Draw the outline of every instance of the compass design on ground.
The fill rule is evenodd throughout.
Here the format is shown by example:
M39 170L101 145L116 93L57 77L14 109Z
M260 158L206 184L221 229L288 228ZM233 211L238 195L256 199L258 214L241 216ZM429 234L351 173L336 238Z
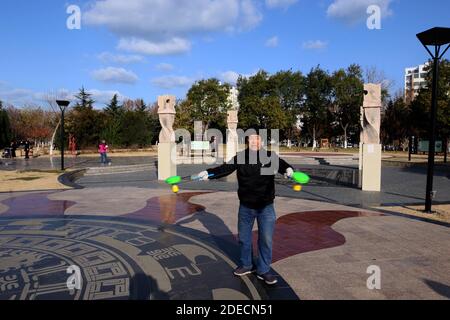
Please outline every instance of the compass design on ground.
M92 300L115 299L260 299L266 296L263 286L247 277L241 279L232 276L232 271L235 265L227 256L207 243L182 233L176 228L160 229L148 223L144 223L85 217L65 217L67 218L4 219L0 220L0 299L73 299ZM81 290L70 290L67 285L67 280L72 275L66 272L70 266L78 266L81 272Z

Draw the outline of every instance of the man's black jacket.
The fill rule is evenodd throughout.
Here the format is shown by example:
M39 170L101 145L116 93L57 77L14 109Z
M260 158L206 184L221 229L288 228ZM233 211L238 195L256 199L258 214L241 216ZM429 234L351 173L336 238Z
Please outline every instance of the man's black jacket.
M253 151L247 149L239 153L231 160L227 163L221 166L212 169L208 169L208 174L213 175L210 179L218 179L226 176L237 170L237 176L239 188L238 195L241 202L244 206L255 209L259 209L273 203L275 196L275 183L274 179L276 173L285 174L287 169L292 167L275 153L265 150L261 151L263 155L261 160L259 152ZM268 168L273 167L273 170Z

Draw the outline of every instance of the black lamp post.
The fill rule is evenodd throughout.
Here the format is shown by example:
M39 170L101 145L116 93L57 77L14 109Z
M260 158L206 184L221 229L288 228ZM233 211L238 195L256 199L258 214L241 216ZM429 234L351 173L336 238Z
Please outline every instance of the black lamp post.
M431 213L432 199L432 193L435 156L435 146L437 102L438 89L439 69L439 64L440 60L449 48L450 46L450 28L436 27L418 34L417 37L433 59L432 99L431 112L430 136L429 140L428 161L425 210L426 212ZM430 50L428 46L434 46L434 54ZM445 49L441 52L442 45Z
M64 142L65 144L64 135L64 116L66 108L69 106L70 102L71 101L63 100L56 100L56 102L58 105L61 111L61 170L63 171L65 170L64 165Z

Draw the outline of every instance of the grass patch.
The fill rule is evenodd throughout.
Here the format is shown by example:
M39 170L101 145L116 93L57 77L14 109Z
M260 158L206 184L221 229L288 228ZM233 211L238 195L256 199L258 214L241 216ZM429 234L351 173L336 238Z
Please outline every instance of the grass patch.
M16 180L25 181L31 181L36 180L41 178L39 177L23 177L21 178L16 178L7 180L10 181L18 181Z
M42 169L33 169L31 170L18 170L17 172L22 174L23 173L49 173L58 174L65 173L65 171L63 171L55 169L44 170Z
M407 205L401 206L395 206L377 207L377 209L385 210L399 213L413 216L417 217L426 218L432 220L446 222L450 222L450 204L444 205L436 204L432 206L433 213L429 214L424 212L423 206L411 206Z

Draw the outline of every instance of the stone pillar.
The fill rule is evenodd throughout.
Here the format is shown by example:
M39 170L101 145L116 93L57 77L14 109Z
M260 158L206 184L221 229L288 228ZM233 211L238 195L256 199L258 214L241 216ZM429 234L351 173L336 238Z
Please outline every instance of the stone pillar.
M238 148L239 144L237 131L238 121L239 102L238 101L238 90L233 87L230 91L229 98L228 96L228 101L232 108L228 112L227 122L228 126L227 135L226 155L225 160L227 162L233 158L236 154L238 152Z
M162 129L159 136L158 153L158 180L164 180L177 174L176 161L177 156L176 151L175 134L173 127L176 113L175 109L176 97L167 95L158 97L158 114Z
M230 110L232 111L228 111L228 116L227 121L228 127L227 136L226 153L226 157L225 159L227 163L230 160L237 154L239 141L238 140L237 128L238 122L238 111L236 110Z
M381 113L381 85L377 84L365 84L364 87L365 92L362 113L363 111L362 120L362 151L361 149L362 158L360 161L362 168L362 191L381 191L381 152L380 135Z
M364 110L362 106L360 108L360 124L361 128L360 132L359 149L359 158L358 185L359 188L362 188L362 168L363 154L362 149L363 151L363 129L362 129L364 126Z
M228 99L231 108L228 112L227 122L228 128L227 132L226 151L225 162L232 160L239 150L239 141L237 132L239 107L238 96L239 92L234 86L230 91ZM226 177L225 180L229 182L233 182L237 181L236 171L234 173Z

